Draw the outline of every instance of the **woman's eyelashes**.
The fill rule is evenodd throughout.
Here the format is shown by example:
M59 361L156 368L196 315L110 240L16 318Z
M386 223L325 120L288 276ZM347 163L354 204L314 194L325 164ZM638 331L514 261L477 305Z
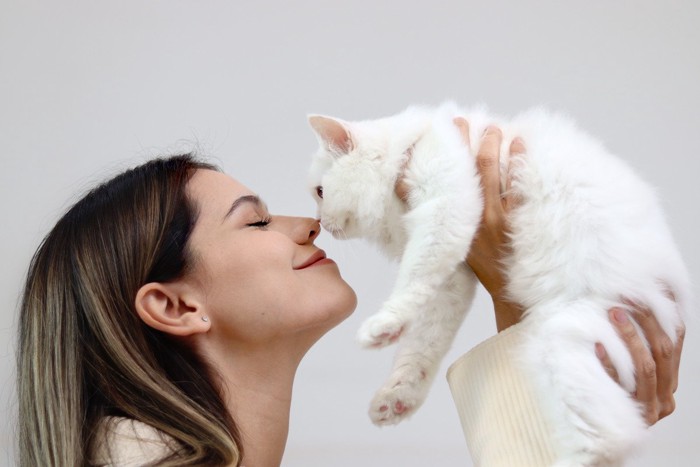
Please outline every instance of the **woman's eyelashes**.
M271 221L271 219L268 215L267 217L263 217L263 218L256 222L246 224L248 225L246 226L253 227L264 228L268 226Z

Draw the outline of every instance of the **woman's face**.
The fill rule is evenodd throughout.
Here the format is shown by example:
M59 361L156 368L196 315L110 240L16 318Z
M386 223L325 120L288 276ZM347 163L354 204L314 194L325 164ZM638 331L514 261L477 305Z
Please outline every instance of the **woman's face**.
M211 323L208 335L247 344L257 344L295 335L318 337L347 317L356 307L356 297L353 291L341 277L337 265L312 243L319 234L320 226L316 220L308 218L271 216L263 202L250 190L227 175L211 170L198 170L188 183L188 193L198 208L199 214L190 239L190 246L194 257L193 268L187 276L202 293L204 310Z

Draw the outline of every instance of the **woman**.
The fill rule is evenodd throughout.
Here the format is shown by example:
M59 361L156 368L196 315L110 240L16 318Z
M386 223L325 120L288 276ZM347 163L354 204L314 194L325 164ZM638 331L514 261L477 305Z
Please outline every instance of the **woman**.
M22 307L19 370L21 464L26 465L80 465L86 463L142 463L170 455L173 464L238 464L244 455L248 465L279 465L286 437L292 383L296 367L309 346L354 310L356 299L352 290L341 278L337 268L313 243L319 232L318 222L312 219L277 217L271 222L265 205L245 186L187 155L164 160L156 160L123 174L90 192L59 221L37 252L31 266ZM132 431L152 441L129 456L130 445L121 443ZM157 431L123 422L127 419L139 420Z
M353 290L342 280L336 265L313 243L320 231L316 219L271 216L254 192L211 167L186 155L151 162L124 173L91 191L61 218L37 251L30 267L21 308L18 383L20 398L20 463L24 465L145 464L274 466L281 462L287 435L292 382L301 358L318 339L352 312L357 301ZM493 261L477 261L469 260L498 303L498 273ZM485 254L502 246L499 223L488 221L484 232L496 231L496 241L482 234L478 248ZM499 304L496 309L499 324L505 316L517 323L517 308ZM485 171L484 188L488 194L500 182ZM631 352L645 359L658 356L630 343ZM668 376L667 361L656 358L659 376ZM651 330L646 337L654 343L666 337Z

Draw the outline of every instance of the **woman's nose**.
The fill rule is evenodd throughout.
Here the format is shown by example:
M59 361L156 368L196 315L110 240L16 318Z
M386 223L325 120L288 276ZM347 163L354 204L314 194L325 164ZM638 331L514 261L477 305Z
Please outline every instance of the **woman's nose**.
M312 243L320 235L321 227L319 219L305 218L305 220L308 224L307 228L308 232L307 242Z
M307 218L283 216L275 216L270 226L272 228L288 235L292 240L299 244L313 243L320 233L321 228L319 220L311 218Z

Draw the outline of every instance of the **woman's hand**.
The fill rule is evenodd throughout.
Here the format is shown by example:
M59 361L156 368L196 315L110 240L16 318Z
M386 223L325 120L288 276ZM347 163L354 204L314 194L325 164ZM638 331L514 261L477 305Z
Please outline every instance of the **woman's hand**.
M505 277L500 266L503 259L509 252L508 226L507 219L509 211L517 204L518 200L511 190L511 177L506 177L505 192L501 192L500 151L503 136L499 128L489 127L482 136L476 157L477 167L481 180L484 205L481 224L473 241L467 259L468 264L491 296L493 301L497 328L499 332L520 321L523 311L519 305L509 301L505 295ZM525 147L521 138L515 138L511 143L509 149L510 156L507 174L509 173L513 156L525 154ZM459 129L465 144L470 148L469 129L467 121L461 118L456 118L455 123Z
M501 191L500 152L503 137L499 128L489 127L483 135L479 144L476 159L482 186L484 202L482 221L469 252L467 262L492 297L499 332L522 320L523 309L517 304L508 301L505 295L505 277L499 265L509 251L508 226L507 220L509 211L520 201L510 189L512 178L508 175L505 182L505 192ZM610 318L629 350L635 366L636 391L632 396L643 405L646 422L651 425L675 410L675 400L673 395L677 388L680 359L685 332L685 327L678 328L675 346L664 332L649 308L632 302L627 302L633 311L632 317L642 330L649 347L644 342L624 309L616 308L609 311ZM609 375L619 384L618 374L602 344L595 345L595 352ZM511 142L509 149L510 158L507 172L509 175L513 156L526 154L524 142L518 137ZM454 123L458 127L466 146L471 148L467 121L458 117ZM395 191L402 200L407 201L408 187L400 177L396 184Z
M631 302L627 302L632 309L631 317L640 327L649 346L646 345L633 324L627 312L622 308L609 309L609 317L630 352L635 368L636 391L632 395L643 407L645 420L650 426L673 412L675 408L674 394L677 389L680 359L686 329L682 325L677 331L677 338L675 346L669 337L664 333L654 315L648 307ZM610 376L619 383L618 374L602 344L596 343L595 352Z
M501 192L500 171L500 151L502 135L499 129L491 127L482 136L476 157L478 170L481 177L484 200L484 211L481 225L472 245L467 261L493 299L498 332L520 321L524 310L517 304L508 301L504 294L505 278L498 265L508 252L508 212L519 202L510 189L511 177L506 177L505 192ZM635 366L636 392L632 395L643 406L646 423L652 425L675 410L675 400L673 395L677 388L680 358L686 328L679 327L675 346L661 328L654 315L648 307L627 301L633 312L632 317L640 327L650 347L646 346L623 308L615 308L609 311L610 317L628 348ZM618 375L602 345L596 343L596 353L611 377L619 383ZM510 145L510 156L525 154L525 145L517 137ZM469 145L469 130L467 122L458 118L455 123L459 128L465 143Z

